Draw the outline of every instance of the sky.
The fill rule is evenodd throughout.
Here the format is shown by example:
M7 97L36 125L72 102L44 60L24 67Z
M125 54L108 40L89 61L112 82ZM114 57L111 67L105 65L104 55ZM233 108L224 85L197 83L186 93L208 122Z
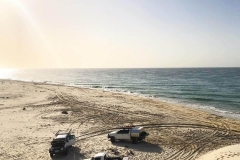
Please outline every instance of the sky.
M240 0L60 0L0 0L0 68L158 68L213 67L240 67Z

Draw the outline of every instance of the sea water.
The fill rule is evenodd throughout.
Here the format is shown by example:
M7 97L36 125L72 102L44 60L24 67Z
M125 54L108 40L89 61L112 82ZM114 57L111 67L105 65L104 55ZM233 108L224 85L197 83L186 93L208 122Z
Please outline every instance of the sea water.
M127 94L132 94L155 98L164 101L172 103L179 103L187 106L216 112L223 115L236 117L240 117L240 68L153 68L149 69L28 69L4 70L0 70L0 79L9 79L27 81L43 82L51 84L60 84L72 86L100 89L115 92L121 92Z

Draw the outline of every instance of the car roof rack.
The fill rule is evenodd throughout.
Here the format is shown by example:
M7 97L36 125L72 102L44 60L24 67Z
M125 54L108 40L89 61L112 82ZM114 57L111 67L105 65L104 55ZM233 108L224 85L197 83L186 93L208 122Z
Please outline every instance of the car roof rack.
M55 135L55 136L59 135L63 135L70 134L72 130L73 129L70 129L66 130L58 130L56 134Z
M122 126L118 128L121 129L131 129L136 126Z

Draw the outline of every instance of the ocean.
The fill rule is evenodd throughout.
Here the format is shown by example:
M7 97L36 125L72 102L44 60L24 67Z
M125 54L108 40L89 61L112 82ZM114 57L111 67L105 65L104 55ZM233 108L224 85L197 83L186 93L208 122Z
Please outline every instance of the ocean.
M4 69L0 69L0 79L8 79L26 81L43 82L51 84L60 84L79 87L92 88L105 90L113 92L121 92L119 93L138 95L161 100L165 102L182 104L186 106L205 110L225 116L229 116L237 118L240 118L240 68L153 68L149 69L18 69L14 70Z

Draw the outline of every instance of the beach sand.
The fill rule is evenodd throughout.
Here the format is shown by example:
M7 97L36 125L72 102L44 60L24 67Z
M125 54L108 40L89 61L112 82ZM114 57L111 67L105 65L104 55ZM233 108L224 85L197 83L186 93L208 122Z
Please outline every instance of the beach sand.
M200 160L239 160L240 158L240 146L238 143L237 145L233 145L225 147L219 149L206 154L206 155L201 156L201 157L197 159Z
M65 160L77 160L85 158L89 158L99 152L106 151L110 154L124 156L129 156L131 160L156 160L160 159L165 160L193 160L198 158L207 152L227 146L240 143L240 121L226 118L220 116L174 104L171 104L148 98L138 96L107 92L100 90L89 89L40 83L0 80L0 133L1 137L0 146L0 160L51 160L48 150L55 133L60 129L64 129L71 128L76 136L77 140L76 145L72 148L67 156L62 155L58 155L52 159ZM130 142L117 142L113 144L107 139L107 134L114 127L118 127L123 125L144 125L149 135L145 141L134 144ZM61 111L67 111L69 114L62 114Z

